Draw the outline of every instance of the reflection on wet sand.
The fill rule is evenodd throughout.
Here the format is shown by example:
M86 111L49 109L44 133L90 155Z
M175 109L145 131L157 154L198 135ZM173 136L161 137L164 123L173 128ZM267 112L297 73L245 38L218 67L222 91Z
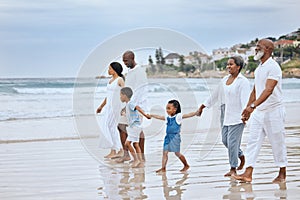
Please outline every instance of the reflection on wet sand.
M118 166L113 167L104 166L100 166L99 169L104 186L99 188L98 187L99 195L109 199L147 199L148 196L143 193L144 188L145 177L145 173L144 168L135 168L133 169L128 166L130 165L125 163Z
M191 145L185 153L186 154L191 166L187 173L179 173L181 163L175 161L170 163L167 167L167 173L156 174L154 171L160 167L160 155L146 157L146 163L144 168L139 168L135 169L131 168L129 163L117 163L112 160L105 160L105 164L100 166L100 174L103 185L98 190L99 196L111 199L164 199L168 200L175 199L187 199L191 200L196 199L228 199L232 200L239 199L245 199L249 200L256 199L291 199L297 199L300 172L299 167L300 158L298 153L299 147L294 145L300 141L300 139L294 134L294 130L288 130L286 139L288 148L288 153L289 163L287 177L287 183L273 184L272 181L277 174L277 170L273 162L272 149L266 140L262 146L259 159L255 169L252 183L244 183L236 181L229 177L224 177L223 174L227 171L226 166L228 167L226 151L221 143L216 144L210 151L209 155L203 159L199 159L199 153L197 143Z
M206 136L200 133L184 153L191 167L186 174L178 172L183 166L175 156L170 156L166 174L158 175L154 172L161 167L161 141L148 143L153 147L153 154L146 156L145 168L132 169L129 163L117 163L109 158L100 164L95 160L83 149L79 140L71 140L0 144L0 199L19 200L35 200L70 199L75 200L92 199L155 199L184 199L192 200L205 199L285 199L299 199L300 178L300 146L300 129L287 129L286 140L288 155L288 162L286 184L271 184L278 172L273 160L272 149L267 141L263 144L253 176L252 184L233 182L230 178L222 176L228 169L227 151L221 141L217 142L205 157L201 157L200 147ZM245 136L241 147L245 148L246 138ZM187 133L182 136L186 137Z
M255 191L254 192L252 183L240 182L231 179L230 186L227 193L223 195L223 199L234 200L242 199L251 200L255 199L257 197L259 198L263 196L259 193L264 193L264 195L271 197L271 195L267 194L273 192L274 196L277 199L287 199L287 188L286 183L272 184L268 184L270 185L275 186L276 189L268 190L264 190L266 191L260 190Z
M162 176L163 190L164 196L166 200L181 200L182 198L182 196L183 192L187 189L182 189L181 187L188 178L188 173L184 173L184 174L181 179L178 180L175 184L176 185L169 185L168 183L168 179L166 173L163 173ZM176 194L173 194L174 193Z
M223 195L223 199L227 199L231 200L242 199L252 200L255 198L255 194L253 193L252 184L250 183L238 183L238 182L233 180L230 184L231 185L229 189L228 188L229 194L227 194ZM241 198L244 196L246 198Z

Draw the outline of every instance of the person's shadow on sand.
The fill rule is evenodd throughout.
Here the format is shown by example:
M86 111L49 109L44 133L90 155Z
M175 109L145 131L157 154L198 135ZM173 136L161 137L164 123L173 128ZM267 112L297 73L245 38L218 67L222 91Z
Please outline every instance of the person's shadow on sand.
M174 186L169 186L168 181L166 174L167 173L163 173L162 176L163 190L165 199L168 200L181 200L182 194L186 189L182 189L181 187L183 184L188 178L188 173L184 173L183 177L179 180L176 182ZM174 195L170 193L174 193L172 192L175 191L175 193Z

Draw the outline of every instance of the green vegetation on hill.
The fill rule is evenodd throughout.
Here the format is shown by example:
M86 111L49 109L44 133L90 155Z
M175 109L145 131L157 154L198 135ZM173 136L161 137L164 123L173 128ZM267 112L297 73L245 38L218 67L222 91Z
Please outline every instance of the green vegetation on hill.
M281 66L283 70L291 68L300 68L300 59L298 58L296 59L294 59L282 64Z

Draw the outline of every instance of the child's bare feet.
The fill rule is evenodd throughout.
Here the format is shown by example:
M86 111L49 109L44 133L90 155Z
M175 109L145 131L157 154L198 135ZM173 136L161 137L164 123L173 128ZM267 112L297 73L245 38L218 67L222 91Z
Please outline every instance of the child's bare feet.
M137 168L140 163L140 161L138 160L137 160L133 161L133 163L131 165L132 168Z
M134 161L135 160L131 160L130 159L129 164L132 164Z
M142 161L138 164L137 168L141 168L145 166L143 161Z
M242 170L244 166L245 162L245 156L243 155L239 157L240 161L240 164L238 168L236 169L238 170Z
M131 160L130 156L128 155L129 156L124 156L116 160L117 163L123 163L123 162Z
M185 165L180 171L181 172L185 172L191 167L189 165Z
M122 148L118 153L111 157L113 159L119 158L123 157L124 152Z
M156 173L161 173L166 172L166 169L164 168L162 168L158 170L157 169Z

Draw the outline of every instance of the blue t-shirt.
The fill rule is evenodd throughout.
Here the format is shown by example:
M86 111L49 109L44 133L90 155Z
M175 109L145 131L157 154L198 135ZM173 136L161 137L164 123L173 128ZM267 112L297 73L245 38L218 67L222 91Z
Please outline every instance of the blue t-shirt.
M141 116L140 116L138 111L135 108L136 106L134 102L133 101L129 101L126 105L126 115L128 122L128 124L131 128L132 126L136 126L140 127L141 125Z

